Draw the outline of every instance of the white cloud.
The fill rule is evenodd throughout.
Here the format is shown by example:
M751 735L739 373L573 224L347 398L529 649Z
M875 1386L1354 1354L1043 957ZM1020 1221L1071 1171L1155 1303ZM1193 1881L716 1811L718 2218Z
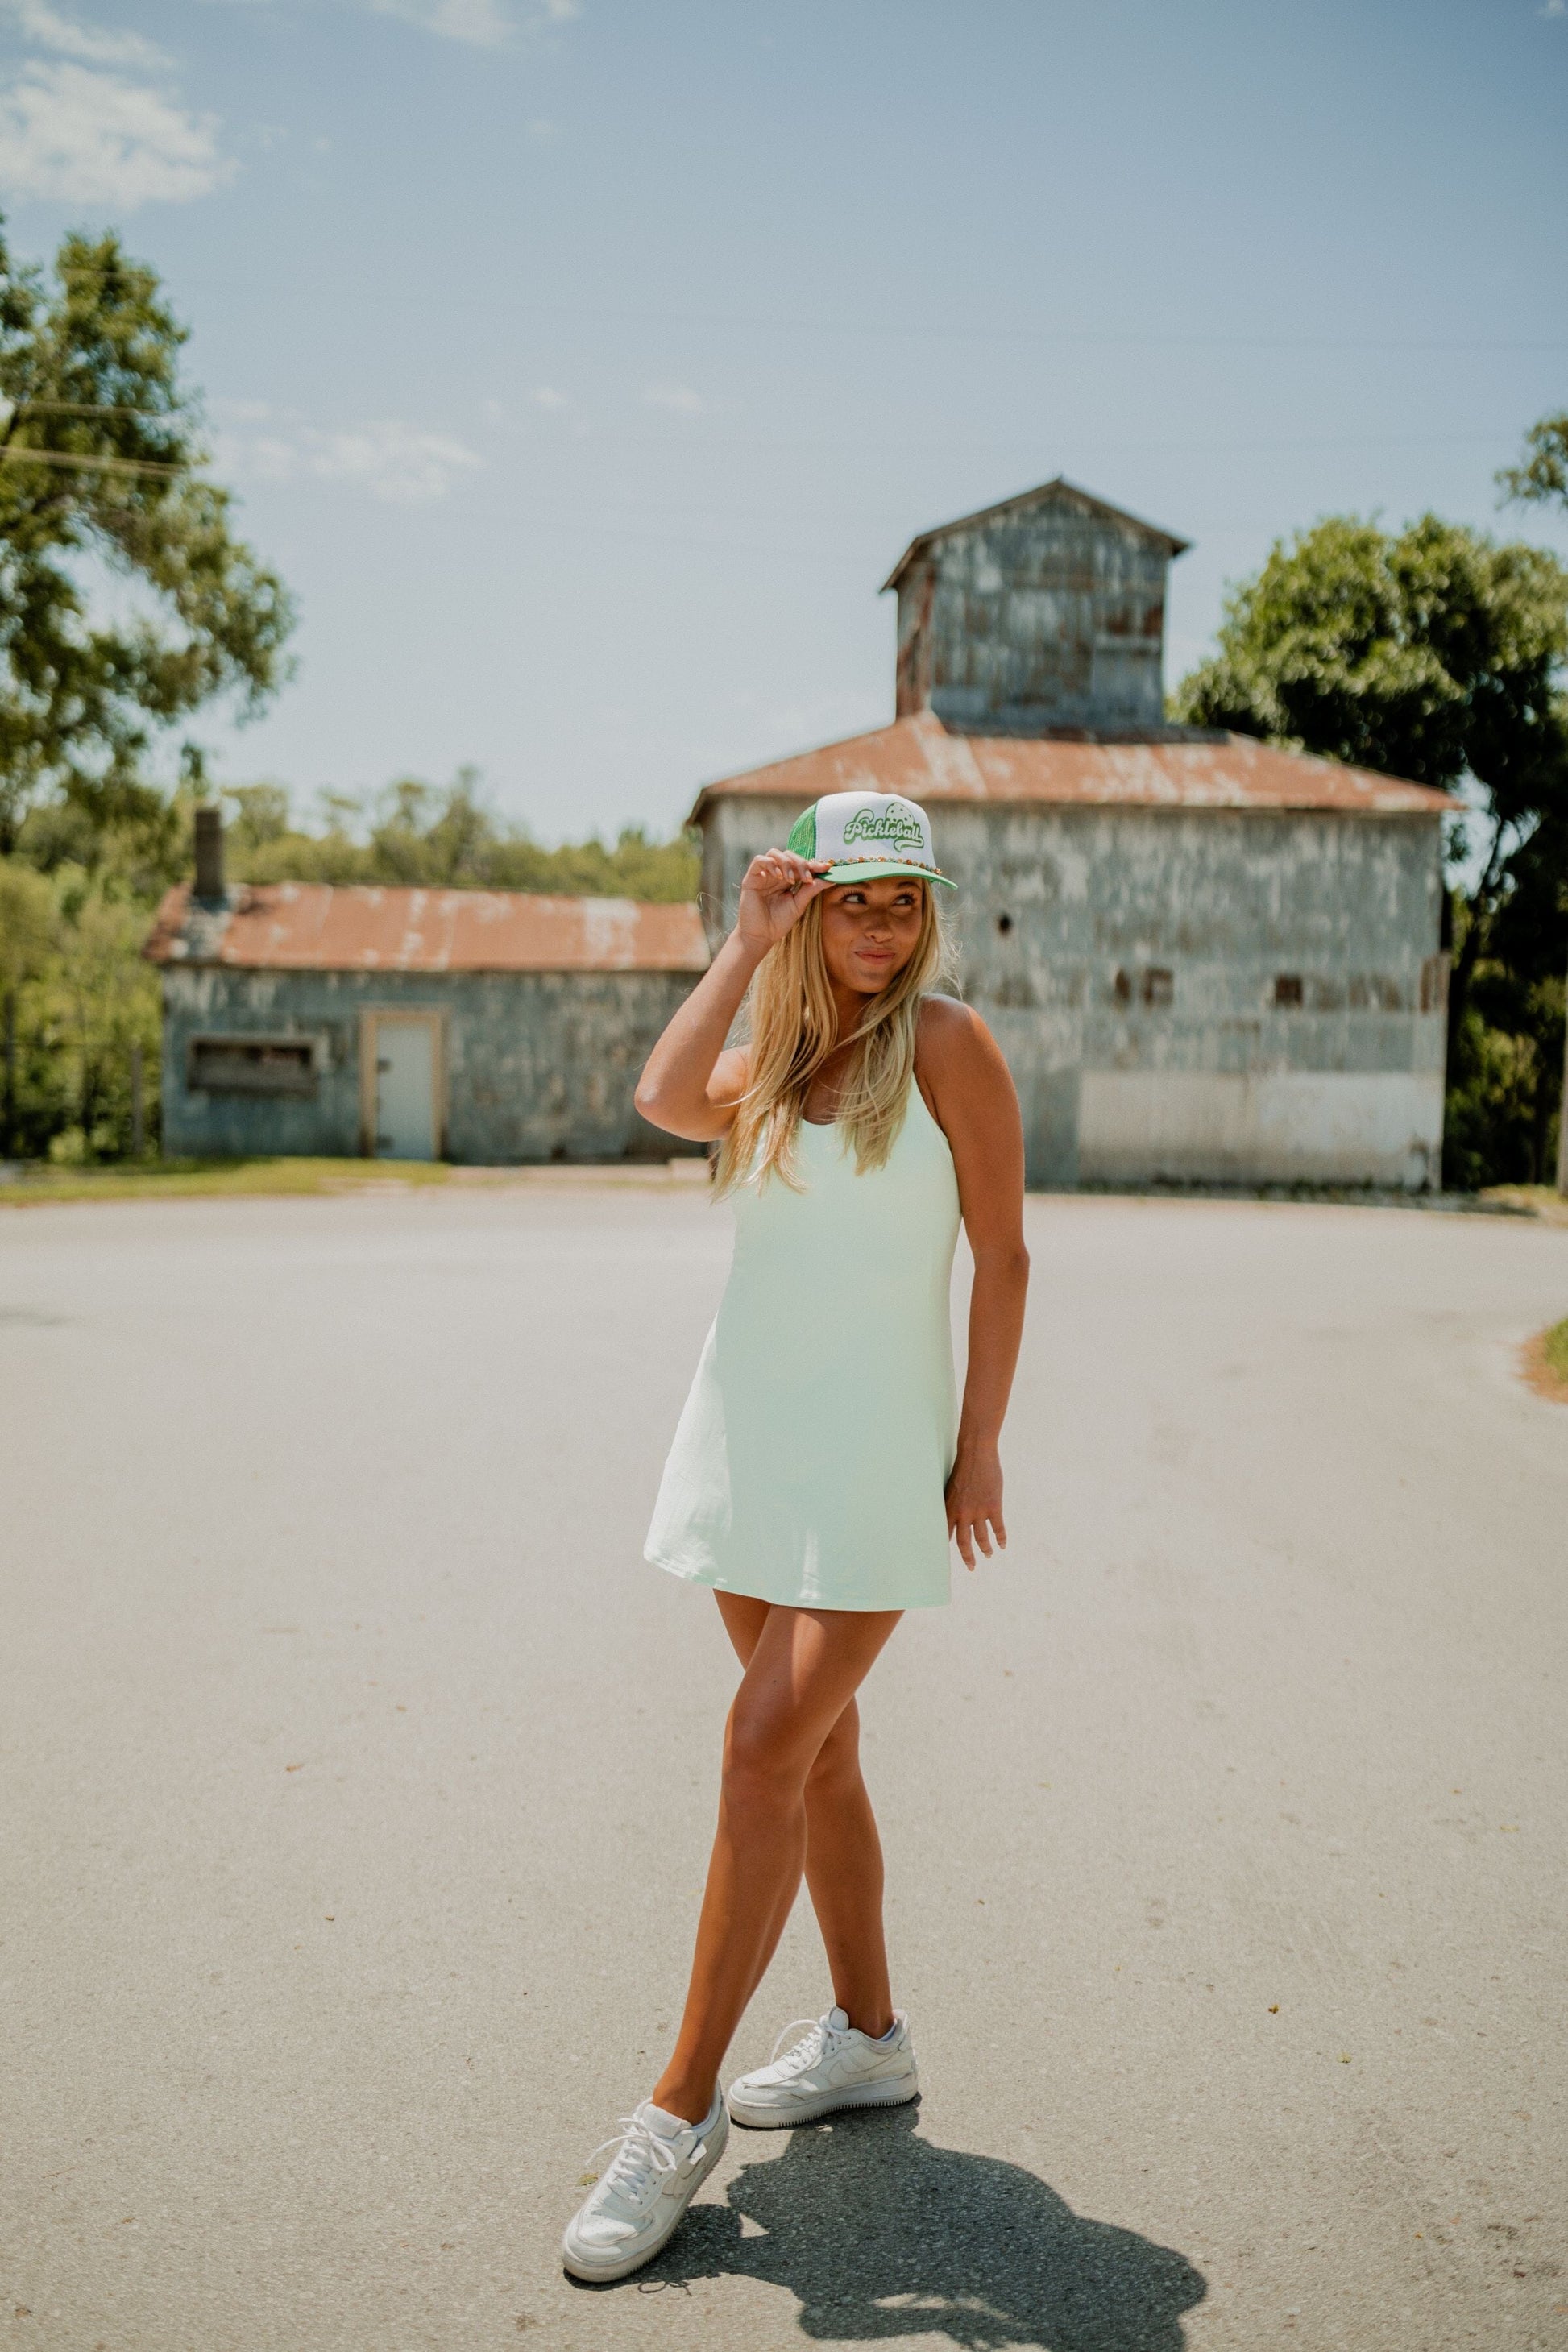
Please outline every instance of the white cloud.
M1568 0L1544 0L1539 13L1544 19L1561 16L1568 12Z
M642 396L644 404L680 415L695 415L705 412L706 404L696 392L684 385L654 384L646 388Z
M499 47L510 40L514 26L500 0L364 0L372 13L393 16L444 38L480 47Z
M0 186L11 194L73 204L106 205L123 211L148 201L182 201L206 194L232 176L235 165L219 152L215 118L186 110L174 92L128 79L119 68L162 74L171 61L139 33L82 25L44 0L0 0L0 13L28 47L51 53L52 61L29 60L0 79Z
M169 61L154 46L134 32L117 32L80 26L47 5L47 0L5 0L0 14L11 19L27 45L88 63L138 67L153 70L166 66Z
M563 411L571 405L567 395L550 386L538 386L532 395L534 404L541 409L551 412Z
M480 47L500 47L511 40L520 26L504 0L358 0L371 13L390 16L441 37ZM534 28L568 23L580 14L579 0L541 0L527 22ZM539 135L533 125L529 125L530 135Z
M128 210L145 202L186 200L208 194L229 180L236 166L220 153L214 117L193 114L159 90L73 61L26 64L0 89L0 185L13 195Z
M397 504L426 504L444 496L459 475L481 465L479 456L451 436L421 431L399 421L384 420L334 432L279 420L275 431L247 434L220 433L214 454L219 469L239 477L280 483L311 479L341 481L363 488L378 499ZM238 420L260 423L269 421L265 404L230 404L226 413Z
M418 431L397 422L380 422L348 432L312 435L309 459L310 470L318 477L360 482L379 499L402 503L424 503L444 495L457 474L479 466L479 457L452 436Z

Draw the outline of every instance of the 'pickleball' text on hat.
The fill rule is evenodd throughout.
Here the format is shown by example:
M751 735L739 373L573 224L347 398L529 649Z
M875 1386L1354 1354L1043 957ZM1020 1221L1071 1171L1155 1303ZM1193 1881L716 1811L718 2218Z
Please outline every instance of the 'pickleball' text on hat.
M788 837L788 848L804 858L832 860L826 880L835 885L907 876L956 887L937 866L929 819L921 806L901 796L865 791L826 794L798 817Z

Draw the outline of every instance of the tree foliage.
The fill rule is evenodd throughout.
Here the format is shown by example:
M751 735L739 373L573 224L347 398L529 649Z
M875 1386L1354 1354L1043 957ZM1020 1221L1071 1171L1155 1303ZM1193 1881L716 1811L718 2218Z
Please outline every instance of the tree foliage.
M1568 649L1568 573L1551 553L1521 542L1499 545L1485 535L1427 515L1396 536L1356 518L1331 519L1273 550L1260 575L1228 596L1215 656L1184 681L1174 700L1178 718L1255 735L1447 790L1470 779L1483 792L1491 845L1568 795L1568 710L1559 687Z
M5 1063L0 1068L0 1156L121 1158L131 1150L132 1138L132 1056L139 1053L145 1083L145 1133L154 1136L160 1018L157 977L140 953L148 928L148 908L109 856L89 869L67 862L45 877L16 858L0 859L0 1020Z
M228 869L231 878L259 883L284 880L505 889L571 895L616 896L658 901L691 900L698 894L700 856L695 835L651 841L641 826L624 826L612 845L595 838L550 849L535 842L523 828L504 826L483 805L474 771L465 769L443 790L409 777L396 781L370 806L344 794L325 796L323 829L312 833L296 825L285 789L266 783L233 788L223 796L235 812L228 831Z
M1557 503L1568 508L1568 411L1542 418L1527 434L1524 457L1520 466L1500 469L1496 478L1508 501L1525 503Z
M1450 997L1448 1169L1452 1181L1473 1183L1539 1178L1544 1167L1561 1069L1562 880L1568 867L1568 705L1562 677L1568 648L1568 571L1547 551L1488 536L1427 514L1396 535L1358 518L1331 519L1274 548L1260 574L1228 596L1215 656L1188 676L1173 697L1173 714L1446 789L1461 788L1477 809L1472 883L1459 908Z
M167 806L144 772L151 742L216 697L234 694L243 713L258 710L288 675L284 648L294 617L287 590L232 531L229 494L204 477L199 406L179 373L185 331L175 321L152 269L127 257L115 236L70 235L62 243L49 276L16 264L0 235L0 854L12 850L28 810L62 794L103 825L132 820L157 824Z

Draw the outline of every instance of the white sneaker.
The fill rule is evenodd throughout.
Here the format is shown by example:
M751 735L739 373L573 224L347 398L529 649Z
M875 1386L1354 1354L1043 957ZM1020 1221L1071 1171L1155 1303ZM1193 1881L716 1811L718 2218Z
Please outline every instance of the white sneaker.
M735 2122L750 2128L779 2128L806 2123L844 2108L903 2105L916 2097L920 2084L907 2017L896 2011L893 2030L884 2040L874 2040L851 2026L845 2011L836 2006L818 2021L799 2021L784 2029L774 2047L774 2062L735 2081L727 2094L728 2113ZM803 2023L808 2029L781 2060L776 2054L780 2044Z
M712 2109L701 2124L668 2130L671 2119L646 2100L623 2123L620 2136L601 2145L617 2152L566 2228L562 2243L564 2266L573 2276L592 2283L621 2279L653 2259L672 2234L696 2192L718 2162L727 2142L729 2125L721 2091L716 2091Z

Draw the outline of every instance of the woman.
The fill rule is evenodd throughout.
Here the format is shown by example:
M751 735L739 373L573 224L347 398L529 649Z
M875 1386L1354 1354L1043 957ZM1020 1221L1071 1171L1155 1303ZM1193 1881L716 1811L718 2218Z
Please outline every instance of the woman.
M718 1185L736 1200L735 1260L666 1465L646 1556L684 1579L710 1586L744 1673L727 1723L721 1806L684 2016L673 2055L564 2235L565 2267L580 2279L615 2280L640 2267L664 2244L723 2149L731 2118L754 2127L784 2127L848 2106L902 2104L919 2088L907 2020L892 2008L881 1917L882 1855L858 1757L857 1691L906 1609L946 1602L950 1536L969 1569L1005 1541L998 1441L1019 1348L1028 1265L1022 1236L1023 1148L1016 1100L1001 1053L975 1013L932 991L943 961L934 892L943 887L924 812L898 795L828 794L796 822L786 849L754 857L744 875L736 927L649 1056L636 1098L643 1116L671 1134L720 1143ZM804 1872L827 1953L835 2004L781 2060L720 2090L719 2066L788 1918ZM949 1311L950 1270L961 1215L975 1261L963 1412L956 1412ZM744 1002L747 1044L726 1048Z

